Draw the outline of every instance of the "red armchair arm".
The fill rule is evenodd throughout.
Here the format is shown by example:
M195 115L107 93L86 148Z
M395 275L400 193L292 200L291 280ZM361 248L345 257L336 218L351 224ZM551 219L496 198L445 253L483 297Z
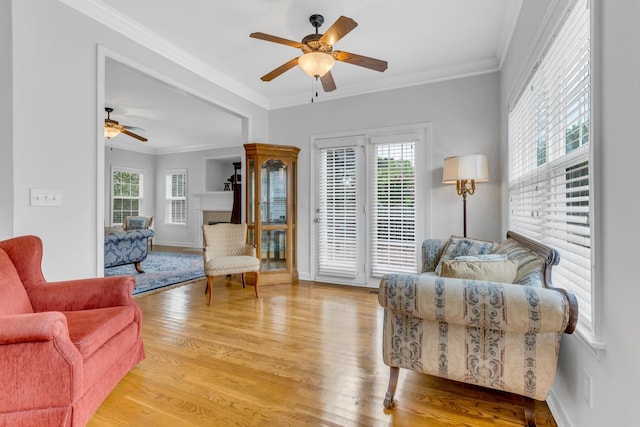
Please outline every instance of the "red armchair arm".
M115 277L94 278L55 282L45 282L32 287L27 290L33 308L35 312L50 311L73 311L118 306L135 305L132 296L132 292L135 285L135 279L130 276L113 276Z
M66 405L78 398L83 389L83 361L80 353L70 340L65 316L58 312L47 312L0 316L0 388L2 395L0 402L0 412L13 411L22 407L45 407Z
M40 341L50 341L66 334L68 340L68 331L66 318L62 313L56 312L45 312L43 313L33 313L14 315L9 315L0 317L0 345Z

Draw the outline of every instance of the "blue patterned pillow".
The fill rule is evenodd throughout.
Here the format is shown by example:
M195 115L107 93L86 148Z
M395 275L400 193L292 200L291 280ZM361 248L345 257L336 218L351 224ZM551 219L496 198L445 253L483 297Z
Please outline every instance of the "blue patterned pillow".
M493 248L497 245L495 242L472 239L456 236L451 236L435 270L437 275L441 274L442 261L449 260L462 256L474 256L483 255L491 253Z
M545 287L545 282L543 276L543 272L545 268L545 260L530 250L524 247L512 239L508 239L498 244L495 248L494 253L499 254L505 254L510 259L514 259L519 261L518 271L514 283L530 286L541 287Z
M129 230L140 230L145 228L146 223L146 219L141 217L131 217L127 218L127 225L126 229Z

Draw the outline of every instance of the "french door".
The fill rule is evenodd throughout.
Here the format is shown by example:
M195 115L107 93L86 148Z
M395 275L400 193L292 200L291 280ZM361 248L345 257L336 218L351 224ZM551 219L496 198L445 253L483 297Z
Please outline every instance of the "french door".
M361 285L366 284L365 265L366 239L363 238L366 218L364 210L365 197L362 190L365 181L364 154L364 136L356 136L316 141L316 175L314 228L315 228L316 267L314 280L319 281Z
M388 136L364 135L318 139L314 140L314 233L314 280L326 282L376 287L382 274L393 272L417 272L418 253L416 242L416 150L422 139L412 135L401 134Z

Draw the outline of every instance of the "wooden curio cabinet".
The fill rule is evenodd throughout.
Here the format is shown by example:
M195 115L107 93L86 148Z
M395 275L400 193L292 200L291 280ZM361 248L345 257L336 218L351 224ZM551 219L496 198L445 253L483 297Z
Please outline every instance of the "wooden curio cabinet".
M300 149L296 147L253 143L244 145L246 156L246 213L248 229L248 241L256 246L257 256L261 261L260 284L291 283L297 280L297 157Z

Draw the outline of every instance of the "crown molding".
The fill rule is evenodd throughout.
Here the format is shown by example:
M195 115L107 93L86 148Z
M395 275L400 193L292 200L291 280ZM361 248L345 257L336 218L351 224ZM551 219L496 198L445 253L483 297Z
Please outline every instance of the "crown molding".
M496 52L496 56L499 62L499 68L501 69L513 36L523 4L523 0L512 0L507 3L507 9L505 12L505 18L504 22L505 24L502 29Z
M314 102L325 102L344 98L417 86L485 74L495 72L500 70L498 57L474 62L465 63L446 67L426 69L413 73L396 76L385 81L384 87L378 87L376 83L365 81L361 83L351 84L347 89L341 89L341 93L324 93L324 96L314 99ZM301 96L295 95L293 96L283 97L272 100L269 105L269 110L293 107L302 105Z
M212 82L242 98L263 108L268 109L268 99L262 95L246 87L236 80L231 78L176 46L168 40L162 37L128 17L122 14L98 0L57 0L64 4L113 30L190 71Z
M183 153L216 149L225 148L227 147L217 147L209 145L205 145L199 144L159 148L154 148L147 143L130 141L123 142L112 139L108 140L105 140L105 148L114 148L141 153L143 154L156 155Z

